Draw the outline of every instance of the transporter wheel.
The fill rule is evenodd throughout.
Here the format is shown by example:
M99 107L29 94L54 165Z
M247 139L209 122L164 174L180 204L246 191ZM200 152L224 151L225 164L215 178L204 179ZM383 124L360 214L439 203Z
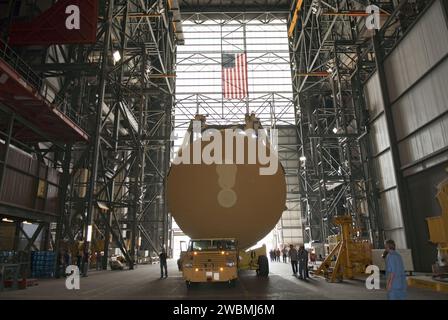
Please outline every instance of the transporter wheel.
M264 255L258 257L258 265L259 267L257 271L257 275L263 277L267 277L269 273L269 263L267 257Z

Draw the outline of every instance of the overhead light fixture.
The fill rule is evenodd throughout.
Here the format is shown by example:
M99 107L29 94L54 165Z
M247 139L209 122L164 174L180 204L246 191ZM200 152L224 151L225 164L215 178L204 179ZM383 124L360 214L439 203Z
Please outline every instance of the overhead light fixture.
M87 242L91 242L92 238L92 225L88 225L87 234Z
M336 71L336 64L334 59L332 58L327 61L326 66L327 73L331 75L332 74Z
M23 224L27 224L30 225L33 224L27 221L23 221Z
M113 59L115 63L121 60L121 56L119 51L118 50L114 52L113 55Z
M332 130L335 135L338 131L338 128L334 127L333 130Z
M15 221L5 218L4 219L3 217L2 222L6 222L11 223Z
M311 5L311 9L313 14L316 15L320 15L321 11L322 11L321 0L313 0L312 4Z
M304 156L302 156L298 159L303 162L306 161L306 157Z

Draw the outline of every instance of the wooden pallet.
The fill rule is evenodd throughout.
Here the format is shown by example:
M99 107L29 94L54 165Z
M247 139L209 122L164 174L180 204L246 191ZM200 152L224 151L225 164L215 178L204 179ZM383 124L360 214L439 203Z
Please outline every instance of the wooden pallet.
M413 277L408 277L408 283L409 287L411 287L423 289L428 289L433 291L440 292L448 293L448 282L444 282L435 280L432 277L428 276L411 276Z
M27 279L27 287L36 286L38 285L38 280L34 278L30 278L32 279Z
M38 280L33 278L29 279L25 279L25 281L22 279L18 279L18 288L20 289L24 289L27 287L35 286L38 285ZM7 288L11 288L13 285L13 280L4 280L4 287Z

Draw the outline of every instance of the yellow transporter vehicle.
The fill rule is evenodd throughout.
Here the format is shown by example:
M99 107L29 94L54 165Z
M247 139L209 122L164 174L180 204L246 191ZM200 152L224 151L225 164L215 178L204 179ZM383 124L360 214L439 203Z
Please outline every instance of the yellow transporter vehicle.
M266 255L266 246L264 245L258 248L250 250L239 250L236 239L224 238L219 239L192 239L187 249L182 251L180 257L177 262L179 271L182 271L188 287L193 283L206 282L227 282L233 286L240 270L255 270L258 276L266 277L269 273L269 264ZM214 274L219 272L219 275Z
M189 287L192 283L209 282L226 282L230 285L233 285L238 276L238 252L237 241L234 239L192 239L189 244L187 251L183 256L182 261L182 268L183 276L186 282Z

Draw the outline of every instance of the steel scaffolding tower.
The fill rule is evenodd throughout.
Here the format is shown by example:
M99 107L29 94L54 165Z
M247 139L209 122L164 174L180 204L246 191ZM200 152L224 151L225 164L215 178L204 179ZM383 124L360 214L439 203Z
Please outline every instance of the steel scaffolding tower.
M376 247L381 247L383 240L381 217L381 211L378 205L378 190L376 185L375 170L372 165L371 139L369 129L369 115L365 105L363 86L368 77L377 69L382 69L380 50L390 51L429 2L393 1L341 1L299 0L292 3L288 27L290 38L290 46L296 117L301 147L300 189L302 201L302 211L306 241L325 241L328 236L336 233L337 227L331 223L334 215L351 215L360 236L370 239ZM368 5L374 5L379 9L377 19L380 18L379 29L371 28L374 9Z
M18 139L11 142L33 154L42 155L41 161L57 169L60 173L58 188L59 207L58 214L46 220L48 231L52 236L52 247L57 252L62 241L72 244L79 239L84 245L79 255L91 256L103 251L102 268L106 268L112 248L118 248L131 269L138 262L138 250L147 250L157 254L162 246L169 247L169 234L171 220L168 215L164 198L164 180L169 164L171 117L175 88L174 67L177 44L182 42L182 31L178 20L179 12L177 1L117 0L100 1L99 19L96 44L90 45L53 45L49 47L20 47L14 48L25 62L42 80L36 90L42 90L43 86L50 85L67 103L64 107L83 121L83 128L89 135L89 142L59 141L58 137L39 139L38 148L32 143ZM24 3L20 9L31 16L38 13L35 9L46 10L37 6L29 10ZM6 106L1 106L4 111L17 119L15 113ZM15 6L10 6L10 18L17 14ZM85 274L88 269L88 260L82 258Z

